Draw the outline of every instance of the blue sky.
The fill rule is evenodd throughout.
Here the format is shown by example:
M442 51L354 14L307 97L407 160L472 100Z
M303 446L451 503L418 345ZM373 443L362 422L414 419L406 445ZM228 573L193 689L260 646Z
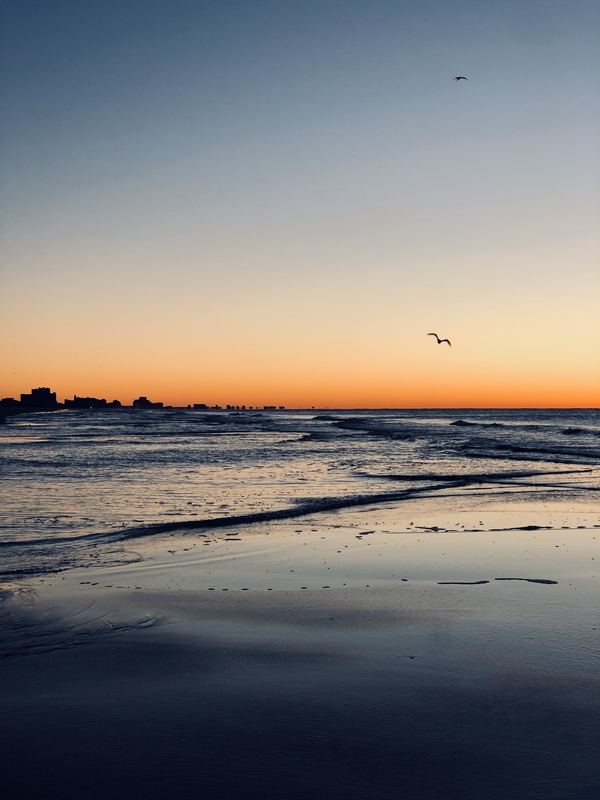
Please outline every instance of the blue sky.
M275 388L284 363L297 363L298 387L287 373L280 386L285 398L300 397L310 375L333 375L347 388L372 368L374 350L381 370L370 378L382 393L386 372L395 367L429 387L414 347L430 328L472 343L454 381L473 384L483 363L513 383L534 364L544 387L561 380L588 381L600 357L595 309L599 296L600 129L598 40L600 8L596 2L358 2L335 0L284 2L33 2L8 0L2 9L0 146L3 337L8 351L4 395L29 390L29 383L63 380L65 393L74 386L87 394L103 380L123 387L126 376L164 392L158 374L183 393L187 364L202 364L216 395L226 372L240 374L239 385L227 383L227 390L252 393L247 370ZM484 325L505 347L474 347ZM336 391L334 379L313 390L320 397ZM148 353L133 334L146 327ZM12 335L25 320L31 320L25 336ZM80 331L76 342L63 335L69 327Z

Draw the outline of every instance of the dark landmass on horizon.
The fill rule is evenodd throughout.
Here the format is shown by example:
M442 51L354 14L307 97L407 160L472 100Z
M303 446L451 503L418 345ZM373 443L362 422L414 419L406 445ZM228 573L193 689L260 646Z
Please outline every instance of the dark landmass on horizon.
M386 408L341 408L308 406L288 409L285 405L253 405L240 404L210 405L203 403L198 403L176 406L153 401L142 395L133 401L132 405L127 405L116 399L109 401L103 398L75 396L71 399L65 398L64 402L57 401L56 394L47 387L38 387L27 393L22 393L19 400L12 397L0 398L0 423L5 417L26 413L49 412L67 410L112 410L117 409L170 410L223 411L229 412L301 410L332 413L338 411L358 411L386 410ZM445 410L491 409L496 407L465 406L461 407L442 407L434 406L420 409L421 410ZM468 425L472 424L461 419L451 424L458 425ZM537 409L558 409L559 407L546 407L536 406ZM560 409L565 410L571 407L560 407ZM517 411L519 407L510 408ZM578 406L577 410L584 410Z
M74 409L118 409L122 408L153 409L168 409L179 408L205 411L214 410L220 411L273 410L284 410L285 406L279 405L250 406L242 405L216 405L210 406L204 403L189 404L185 406L173 406L149 400L146 396L141 396L133 401L131 406L125 405L116 399L109 402L105 398L81 397L75 395L73 399L65 399L63 403L56 400L56 392L52 392L48 387L33 388L30 393L22 393L19 400L11 397L1 398L0 403L0 415L12 415L22 413L44 412Z

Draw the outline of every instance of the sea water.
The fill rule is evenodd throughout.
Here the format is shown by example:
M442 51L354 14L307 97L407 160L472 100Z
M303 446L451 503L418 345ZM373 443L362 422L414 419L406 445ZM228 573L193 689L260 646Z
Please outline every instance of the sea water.
M560 501L585 498L593 508L600 485L600 410L502 410L226 411L113 409L109 410L73 410L12 416L0 428L0 455L2 471L0 525L0 575L5 579L49 572L89 562L89 549L98 543L130 541L186 530L203 530L318 515L343 515L345 511L400 505L416 498L463 497L502 492Z

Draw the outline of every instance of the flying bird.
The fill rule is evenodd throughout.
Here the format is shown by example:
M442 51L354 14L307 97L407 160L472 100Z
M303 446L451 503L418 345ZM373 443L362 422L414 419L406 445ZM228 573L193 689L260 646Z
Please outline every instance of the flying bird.
M431 336L435 336L436 339L438 344L445 342L451 347L452 346L450 340L446 338L442 339L440 339L438 335L435 333L428 333L427 335Z
M455 81L463 80L467 80L469 79L464 76L457 76L452 79Z

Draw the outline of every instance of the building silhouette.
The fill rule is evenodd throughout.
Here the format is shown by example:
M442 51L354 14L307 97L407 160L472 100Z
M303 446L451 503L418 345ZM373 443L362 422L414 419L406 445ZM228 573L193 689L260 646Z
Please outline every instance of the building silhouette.
M17 399L11 397L7 397L0 400L0 409L4 410L21 409L21 404L20 400L15 400Z
M60 407L56 400L56 393L45 387L40 387L31 390L31 393L23 393L19 396L22 407L52 410Z
M122 408L121 402L116 399L110 402L103 398L73 396L73 399L65 399L64 403L57 402L56 393L51 391L49 387L38 387L20 395L20 401L9 397L0 399L0 412L7 415L39 411L52 411L62 409L107 409ZM269 411L284 410L286 406L278 405L252 406L227 404L225 410L232 412L242 412L255 409ZM133 400L132 408L137 409L165 409L164 403L151 401L145 395ZM209 406L205 403L194 403L186 408L202 411L222 411L223 407L217 404ZM167 410L174 407L166 406Z
M133 401L133 407L139 409L156 409L163 408L163 402L155 402L149 401L147 397L141 396Z
M92 409L115 408L121 407L120 401L114 399L110 404L104 399L100 399L92 397L79 397L75 394L73 400L65 399L64 404L64 408L79 409Z

